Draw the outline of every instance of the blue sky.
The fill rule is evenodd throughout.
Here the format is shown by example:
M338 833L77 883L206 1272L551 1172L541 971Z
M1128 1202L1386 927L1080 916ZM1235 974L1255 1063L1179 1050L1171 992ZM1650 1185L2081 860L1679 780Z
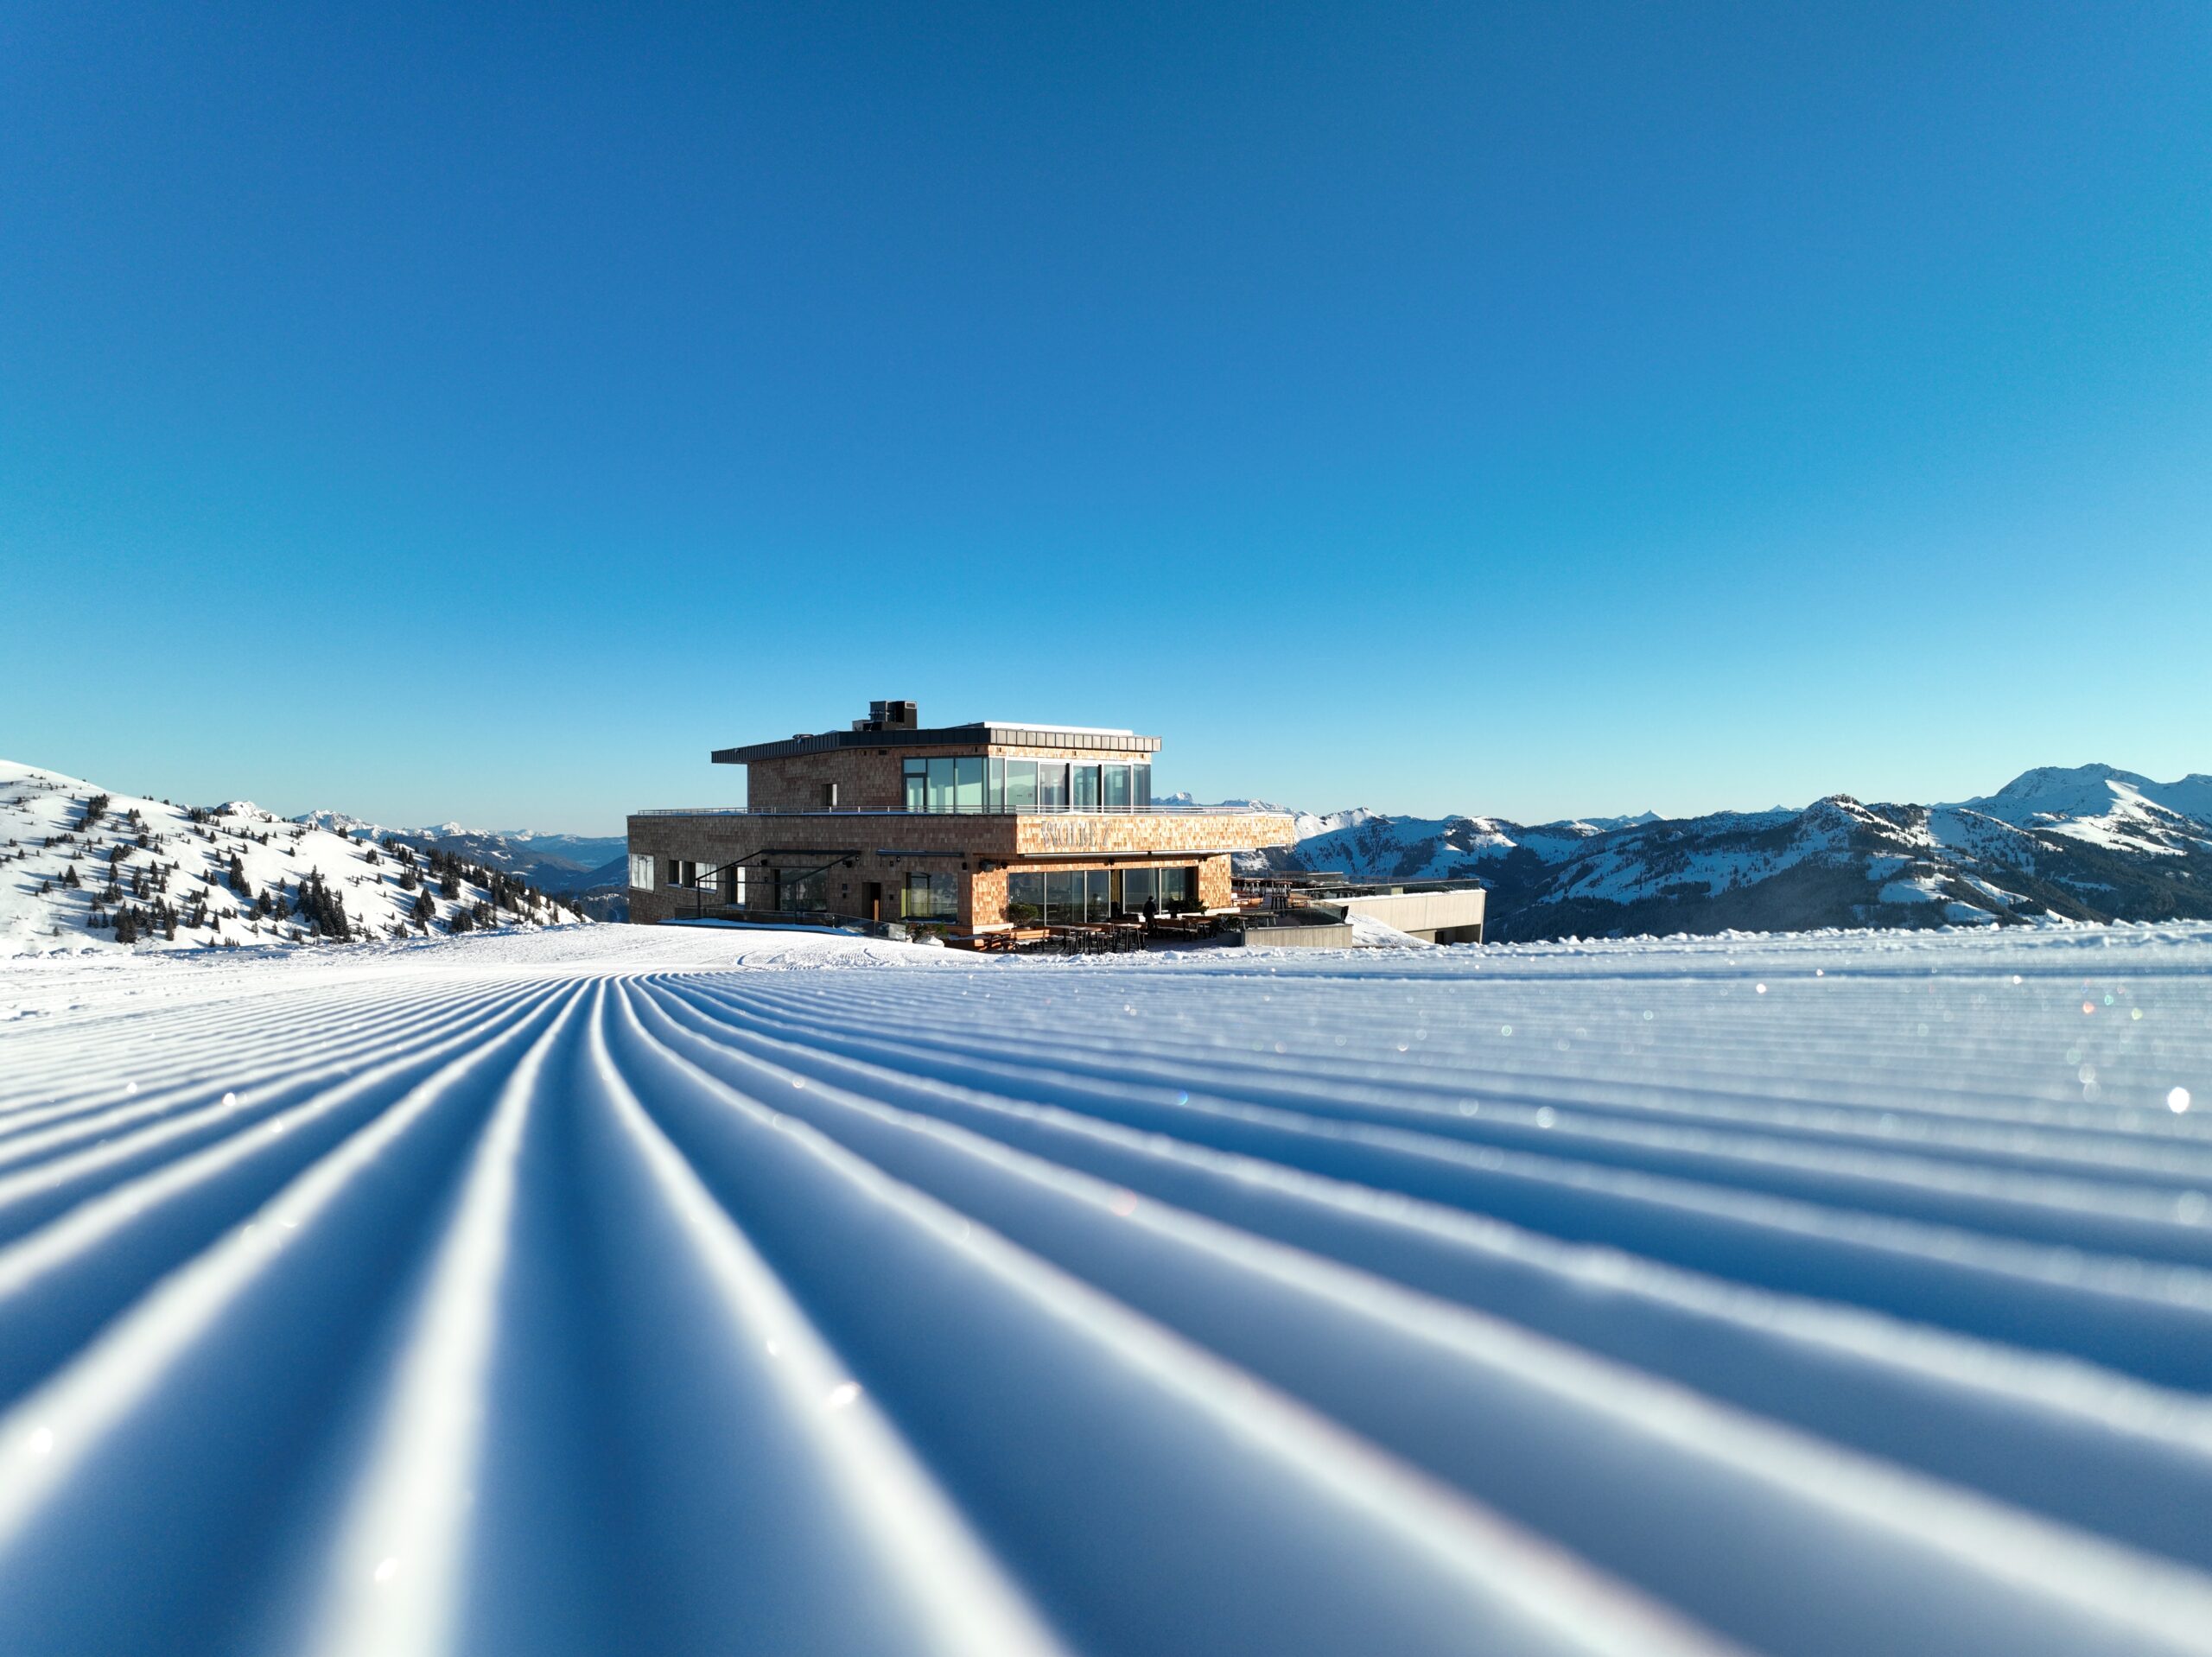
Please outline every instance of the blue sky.
M1554 816L1979 793L2031 765L2101 759L2164 777L2212 767L2212 19L2204 6L1480 7L0 7L0 752L142 793L604 832L630 808L737 798L709 747L842 723L875 696L915 696L926 714L1134 726L1165 736L1160 786L1408 812Z

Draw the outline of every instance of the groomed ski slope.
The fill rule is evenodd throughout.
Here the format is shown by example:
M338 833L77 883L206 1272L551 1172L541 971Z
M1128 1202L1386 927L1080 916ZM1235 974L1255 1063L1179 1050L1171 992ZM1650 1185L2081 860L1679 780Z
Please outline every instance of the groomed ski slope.
M0 1652L47 1654L2107 1654L2212 1649L2212 930L2183 927L1037 962L795 934L602 928L342 950L24 960L0 970Z

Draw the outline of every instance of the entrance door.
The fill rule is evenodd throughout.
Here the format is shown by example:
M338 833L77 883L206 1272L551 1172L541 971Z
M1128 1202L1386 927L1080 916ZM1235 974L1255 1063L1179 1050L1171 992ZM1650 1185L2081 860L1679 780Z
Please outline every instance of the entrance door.
M866 919L880 923L883 917L881 913L883 888L881 883L877 881L868 881L863 884L863 911Z

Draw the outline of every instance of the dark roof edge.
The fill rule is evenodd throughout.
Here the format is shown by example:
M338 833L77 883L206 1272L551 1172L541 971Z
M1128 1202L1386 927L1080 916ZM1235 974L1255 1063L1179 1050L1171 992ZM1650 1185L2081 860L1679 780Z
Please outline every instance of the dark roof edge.
M1140 735L1111 735L1103 733L978 722L955 727L905 730L834 731L716 751L711 752L712 763L737 764L842 749L917 746L943 746L974 743L1067 748L1109 752L1156 752L1162 745L1160 738Z

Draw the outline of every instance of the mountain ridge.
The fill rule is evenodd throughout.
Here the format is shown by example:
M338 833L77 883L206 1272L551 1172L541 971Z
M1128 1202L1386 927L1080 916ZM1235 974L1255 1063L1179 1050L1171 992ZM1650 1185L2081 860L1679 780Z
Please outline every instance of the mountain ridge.
M2196 772L2170 784L2102 765L2031 769L1993 794L1934 805L1869 803L1837 793L1796 809L1712 813L1692 818L1575 819L1528 826L1499 817L1396 818L1363 808L1332 814L1294 813L1302 828L1297 846L1242 857L1241 868L1340 872L1351 878L1393 880L1478 879L1492 892L1487 936L1499 940L1860 926L1976 925L2046 920L2095 921L2212 918L2212 778ZM1308 835L1302 824L1339 823Z

